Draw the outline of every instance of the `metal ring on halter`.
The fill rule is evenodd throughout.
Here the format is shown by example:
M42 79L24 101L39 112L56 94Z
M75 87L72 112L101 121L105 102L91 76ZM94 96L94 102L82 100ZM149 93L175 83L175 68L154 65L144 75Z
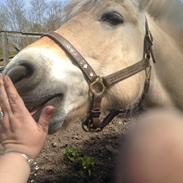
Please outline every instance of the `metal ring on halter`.
M1 121L4 117L4 114L1 110L0 112L0 119Z

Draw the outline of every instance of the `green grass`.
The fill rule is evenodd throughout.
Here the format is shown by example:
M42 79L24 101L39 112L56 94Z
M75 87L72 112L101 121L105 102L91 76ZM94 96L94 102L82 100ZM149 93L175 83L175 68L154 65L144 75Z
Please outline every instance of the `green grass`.
M66 159L70 161L73 165L73 166L77 166L79 169L80 173L84 174L88 174L86 175L91 176L92 172L93 167L94 169L95 163L95 159L93 157L86 155L82 154L80 150L77 148L71 147L73 148L66 148L65 151L64 156L65 154Z

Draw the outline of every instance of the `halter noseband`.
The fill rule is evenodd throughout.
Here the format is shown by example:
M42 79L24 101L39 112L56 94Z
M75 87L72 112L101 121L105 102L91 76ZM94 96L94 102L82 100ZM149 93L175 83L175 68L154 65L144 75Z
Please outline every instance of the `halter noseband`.
M98 76L93 69L84 58L71 43L58 33L53 32L42 35L48 37L52 40L64 50L72 60L73 64L79 67L88 83L89 87L90 106L89 113L85 120L84 120L82 125L84 130L89 131L99 131L103 129L107 124L109 124L112 119L120 113L125 113L129 111L122 109L112 111L101 121L101 105L102 99L108 88L119 82L128 78L144 70L145 70L146 76L143 93L139 102L135 106L132 110L137 110L141 105L148 90L150 82L151 68L150 59L152 59L155 64L155 59L152 51L153 39L148 26L147 19L146 21L145 26L146 34L145 32L144 42L143 59L137 63L133 65L112 74L107 76L103 77Z

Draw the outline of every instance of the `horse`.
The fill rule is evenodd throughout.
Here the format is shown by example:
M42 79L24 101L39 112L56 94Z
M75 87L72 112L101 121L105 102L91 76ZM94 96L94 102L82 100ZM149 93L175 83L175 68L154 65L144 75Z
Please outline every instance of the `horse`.
M180 1L176 0L81 0L83 1L73 0L67 8L67 12L64 17L65 23L57 30L53 33L49 34L44 34L42 38L33 43L28 46L15 56L13 60L6 66L4 73L10 76L14 82L16 87L29 111L33 113L35 118L39 117L41 109L47 105L53 105L56 109L54 114L50 122L49 132L53 133L68 123L82 119L91 129L102 115L112 111L106 118L111 118L120 111L127 111L132 109L142 101L147 106L177 107L178 109L183 110L183 96L182 92L183 88L182 74L183 66L183 39L182 41L183 26L180 21L183 16L182 9L183 5ZM117 72L117 76L125 75L120 81L116 82L116 76L112 74ZM109 80L114 81L113 85L106 86ZM109 76L106 83L105 76ZM96 76L94 80L91 79Z

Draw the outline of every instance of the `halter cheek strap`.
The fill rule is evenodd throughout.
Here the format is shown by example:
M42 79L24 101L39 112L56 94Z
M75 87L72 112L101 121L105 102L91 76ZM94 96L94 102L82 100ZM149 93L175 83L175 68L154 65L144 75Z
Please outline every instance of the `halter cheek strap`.
M153 62L155 63L154 55L152 50L153 40L151 33L150 33L147 21L146 20L145 29L146 31L144 39L144 45L143 56L142 60L133 65L112 74L107 76L103 77L98 76L82 55L81 55L73 45L61 35L56 32L52 32L47 34L42 34L54 41L57 45L63 49L71 59L74 65L76 65L82 72L89 86L90 104L88 115L83 122L83 126L84 130L89 131L98 131L103 129L114 117L120 113L126 113L129 111L122 109L111 111L102 121L101 116L101 105L102 99L106 92L109 88L117 83L130 77L144 70L145 70L146 76L143 93L139 102L134 108L133 110L138 110L136 109L140 107L143 100L144 99L149 87L151 70L150 59L152 58Z

